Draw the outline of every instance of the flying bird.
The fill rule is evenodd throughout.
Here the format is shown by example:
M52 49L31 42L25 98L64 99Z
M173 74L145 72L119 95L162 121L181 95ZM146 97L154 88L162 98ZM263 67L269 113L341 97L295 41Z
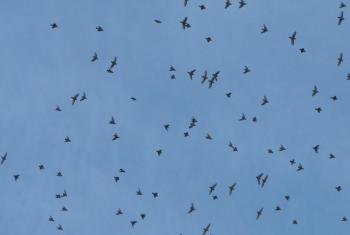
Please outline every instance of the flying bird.
M77 100L79 96L79 93L75 94L75 95L71 97L72 101L72 105L74 105Z
M246 66L245 65L243 73L246 74L252 71Z
M233 145L231 141L230 140L228 147L232 148L232 149L234 152L238 151L238 148Z
M339 8L345 8L347 5L343 2L341 2Z
M318 89L316 85L314 85L314 87L312 91L312 96L314 96L318 94L319 93Z
M257 176L256 177L258 184L259 186L261 183L261 179L264 174L262 173L261 173Z
M294 32L293 33L290 37L289 35L290 42L291 40L291 45L295 46L294 45L296 40L296 36L297 32L296 31Z
M110 122L109 120L109 124L114 125L116 124L114 117L112 115Z
M13 176L15 181L17 181L19 179L20 175L21 174L16 174L14 175Z
M339 58L338 56L338 61L337 66L340 66L342 64L343 60L343 53L340 53Z
M96 29L99 33L100 32L104 31L104 30L101 26L97 26Z
M62 111L59 105L57 105L55 109L55 110L59 112Z
M267 182L268 176L267 174L262 180L261 188L263 188L266 182Z
M209 229L211 225L212 224L208 224L204 229L203 227L203 231L202 235L206 235L209 231Z
M259 209L256 213L257 213L256 220L258 220L262 214L263 210L263 207Z
M52 27L50 28L54 29L58 27L59 26L55 23L53 23L49 25Z
M299 163L297 170L298 171L304 170L304 169L301 163Z
M83 94L80 99L80 101L83 101L87 99L86 93L84 91Z
M344 13L342 10L340 14L337 18L338 18L338 25L341 25L345 18L344 17Z
M116 133L114 133L112 137L112 141L114 141L120 138L118 134Z
M241 8L245 6L246 5L248 4L243 0L240 0L239 3L239 8Z
M186 17L181 21L180 22L184 31L186 28L190 28L192 26L186 21L188 21L188 17Z
M194 207L194 203L191 203L190 207L188 211L188 214L190 214L196 210L195 205Z
M225 9L226 9L232 5L231 1L230 0L226 0L225 5Z
M269 103L269 102L266 96L264 96L262 100L261 106L262 105L263 106Z
M264 23L263 26L261 30L261 34L267 33L269 31L266 25Z
M123 212L119 207L116 213L116 215L122 215L123 213Z
M281 144L279 148L279 151L285 151L286 150L285 146Z
M187 72L189 76L189 80L190 78L192 80L194 75L196 71L196 69L194 69L192 70L188 72Z
M71 141L69 137L67 135L64 140L65 143L70 143Z
M239 121L243 121L246 120L246 117L244 113L241 114L241 119L240 117Z
M213 194L212 193L215 189L217 185L217 183L213 184L213 185L209 187L209 195Z
M163 22L157 19L155 19L154 22L160 24Z
M91 62L96 62L94 61L98 60L98 56L96 52L94 52L94 55L92 57Z
M199 5L199 7L201 10L205 10L206 8L206 6L202 4L203 5Z
M233 183L233 184L229 186L229 195L232 195L233 191L234 191L237 184L238 183Z
M7 154L8 156L7 151L5 154L1 156L1 161L0 165L3 165L4 163L7 159Z
M134 227L136 225L137 221L133 220L134 221L130 221L131 226Z
M156 151L156 152L159 157L162 153L162 149L160 149Z
M319 152L320 145L315 145L313 148L314 152L317 153Z

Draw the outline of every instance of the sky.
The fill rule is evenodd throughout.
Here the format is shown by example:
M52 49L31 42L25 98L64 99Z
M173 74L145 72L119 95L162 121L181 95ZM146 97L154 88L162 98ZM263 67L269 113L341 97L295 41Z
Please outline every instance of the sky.
M137 1L107 0L100 1L86 0L50 0L44 1L2 0L0 11L1 24L0 49L0 155L8 153L7 160L0 167L0 234L9 235L83 234L87 235L100 234L150 235L165 234L202 234L203 228L210 223L209 235L239 234L244 235L264 234L307 235L349 234L349 224L340 221L343 216L350 218L349 150L350 84L346 79L350 64L348 8L339 9L339 0L293 0L247 0L247 5L239 10L237 0L228 9L224 9L225 1L203 0L190 0L186 8L181 0L159 0ZM219 79L210 89L199 81L205 70L209 75L220 70ZM255 177L261 173L270 175L263 189L258 185ZM71 96L84 93L88 100L71 105ZM105 72L114 56L119 59L113 74ZM189 131L190 137L183 138L193 116L198 120L197 126ZM192 27L183 31L179 22L186 16ZM218 200L213 200L207 190L215 183ZM337 26L337 17L343 9L345 20L341 26ZM288 37L296 30L298 36L293 47ZM176 79L170 79L169 65L175 66ZM56 200L55 196L66 189L68 197ZM236 182L236 190L229 197L228 186ZM344 63L337 67L337 57L344 52ZM264 211L260 219L256 221L256 211L263 207ZM239 149L235 153L227 146L230 141ZM187 213L191 203L198 209L192 214ZM196 69L193 80L188 79L187 72ZM261 106L262 96L268 97L269 104ZM260 34L263 23L267 25L269 32ZM314 85L319 89L319 95L311 96ZM299 162L305 167L303 171L295 171ZM243 75L244 66L248 66L252 72ZM119 207L125 213L120 216L114 215ZM95 51L99 59L92 63L91 58ZM320 148L318 155L311 148L318 144ZM113 133L118 133L120 139L112 141ZM96 26L103 26L104 32L96 32ZM278 152L281 143L286 147L286 151ZM139 221L133 229L130 225L131 220ZM242 112L248 119L239 123ZM108 124L113 115L117 125ZM143 196L136 196L137 189L142 189ZM273 211L277 204L283 209L279 212ZM55 30L50 27L54 21L59 26ZM214 40L208 44L204 39L209 36ZM22 175L16 182L13 177L16 173ZM334 189L339 184L343 189L340 193ZM159 192L159 197L154 199L151 192ZM63 143L66 136L70 137L71 143ZM199 4L205 4L206 10L199 10ZM336 159L329 160L329 153L335 154ZM315 107L322 107L322 113L315 112ZM62 108L61 112L54 111L57 104ZM170 124L169 130L165 131L163 124ZM164 152L158 157L156 152L159 148ZM119 183L114 181L113 176L120 176ZM68 207L68 212L61 212L62 206ZM143 212L148 216L143 220L139 217ZM336 102L329 98L335 95L339 98ZM162 20L162 24L155 24L154 19ZM301 54L299 48L306 48L306 53ZM290 159L295 159L296 165L290 165ZM43 171L38 168L41 163L46 167ZM58 171L62 171L63 177L56 177ZM267 149L273 149L275 154L268 154ZM291 196L289 202L284 199L285 195ZM64 231L56 230L60 223ZM213 140L205 139L208 132ZM51 215L56 222L47 221ZM231 98L225 97L228 92L232 93ZM250 121L256 115L258 122ZM127 173L118 173L122 167ZM297 225L291 224L294 219L298 221Z

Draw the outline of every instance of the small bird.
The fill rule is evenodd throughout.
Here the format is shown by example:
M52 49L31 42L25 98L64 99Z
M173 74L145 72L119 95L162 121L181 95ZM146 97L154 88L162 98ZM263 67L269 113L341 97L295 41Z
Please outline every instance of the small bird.
M241 114L241 119L240 117L239 121L243 121L246 120L246 117L244 113Z
M238 148L233 145L231 141L230 140L228 147L229 145L230 149L231 147L234 152L238 151Z
M314 96L318 94L319 93L318 89L316 85L314 85L314 87L312 91L312 96Z
M316 109L315 107L315 111L318 113L322 112L322 108L321 107L317 107Z
M171 74L170 77L172 80L176 79L176 78L175 74Z
M291 40L291 45L295 46L294 45L296 40L296 36L297 32L296 31L294 32L293 33L290 37L289 35L290 42Z
M338 25L341 25L345 18L344 17L344 13L342 10L340 14L337 18L338 18Z
M208 79L208 75L206 70L202 76L201 75L202 80L201 82L202 84Z
M57 23L53 23L51 24L50 25L52 29L58 28L58 27Z
M167 132L170 126L170 124L166 124L162 126L164 127Z
M261 188L263 188L266 182L267 182L268 176L267 174L262 180Z
M134 227L136 225L137 221L133 220L135 221L130 221L131 226Z
M269 154L273 154L274 153L272 149L268 149L267 151Z
M111 64L110 69L111 69L117 65L117 57L114 57L112 61L111 60Z
M62 225L59 224L57 228L58 230L63 231L63 229Z
M57 105L55 109L55 110L59 112L62 111L59 105Z
M84 91L83 94L80 99L80 101L83 101L87 99L86 93Z
M50 222L54 222L55 221L51 215L48 220Z
M296 163L295 160L296 159L292 159L291 161L290 159L290 164L293 165Z
M208 224L204 229L203 227L203 231L202 235L206 235L209 231L209 229L211 225L212 224Z
M184 0L184 6L186 7L188 3L189 0Z
M66 212L67 211L69 210L64 206L63 206L61 210Z
M342 192L342 187L341 186L337 186L335 187L336 191L340 192L341 190Z
M189 76L189 80L190 78L192 81L195 71L196 73L196 69L194 69L192 70L188 72L187 72Z
M120 173L125 173L125 170L121 168L119 170Z
M269 102L266 96L264 96L262 100L261 106L262 105L263 106L269 103Z
M98 56L96 52L95 51L92 57L91 62L96 62L94 61L98 60Z
M231 98L232 93L230 92L225 94L227 98Z
M199 5L199 7L201 10L205 10L206 8L206 6L202 4L203 5Z
M290 200L290 196L288 195L286 195L285 198L288 202Z
M157 155L160 156L162 153L162 149L158 149L160 150L156 150Z
M313 148L314 152L317 153L319 152L320 145L315 145Z
M206 37L205 39L208 43L212 41L212 38L210 37Z
M261 183L261 179L263 175L263 173L261 173L257 176L256 177L258 184L259 186Z
M171 65L169 69L169 71L176 71L175 67Z
M147 214L142 213L144 214L140 214L140 216L142 220L145 219L146 215Z
M293 220L293 222L292 223L296 225L297 223L298 225L298 221L297 220Z
M279 151L285 151L287 149L284 147L285 146L281 144L279 148Z
M210 134L208 133L205 138L209 140L212 140L212 138Z
M39 170L44 170L45 169L44 165L40 164L42 165L37 166L39 167Z
M339 8L345 8L347 5L343 2L341 2Z
M104 30L101 26L97 26L96 29L99 33L100 32L104 31Z
M116 124L114 117L112 115L110 122L109 120L109 124L114 125Z
M246 74L252 71L246 66L245 65L243 73Z
M343 222L347 222L347 218L345 217L344 217L340 220Z
M210 196L215 189L217 185L217 183L214 183L213 185L209 187L209 194Z
M339 58L338 56L338 61L337 66L340 66L342 64L343 60L343 53L340 53Z
M79 96L79 93L75 94L75 95L71 97L72 101L72 105L74 105L77 100Z
M70 143L71 141L69 137L67 135L64 140L65 143Z
M112 141L114 141L120 138L118 134L116 133L114 133L112 139Z
M15 174L17 175L12 175L14 176L14 180L17 181L19 179L20 175L21 174Z
M133 101L134 101L138 100L134 97L129 98Z
M123 213L123 212L119 207L116 213L116 215L122 215Z
M253 117L252 120L253 122L257 122L257 117Z
M191 27L191 25L186 21L188 21L188 17L186 17L181 21L179 22L181 23L183 30L184 30Z
M347 80L350 80L350 73L348 73L347 76Z
M233 191L234 191L237 184L238 183L234 183L228 187L229 189L229 195L232 195Z
M246 5L248 4L243 0L240 0L239 3L239 8L241 8L245 6Z
M136 193L136 195L141 196L144 194L142 192L139 188Z
M278 206L276 206L275 211L281 211L281 208Z
M153 198L157 198L159 195L157 192L152 192Z
M258 220L262 214L264 208L263 207L259 209L256 213L257 213L256 220Z
M115 176L113 177L116 183L121 179L117 176Z
M63 176L62 172L57 172L56 176L61 177Z
M231 1L230 0L226 0L225 5L225 9L226 9L232 5Z
M337 101L338 100L337 96L333 96L329 98L333 100L333 101Z
M269 31L266 25L264 23L263 26L261 30L261 34L267 33Z
M301 48L299 49L300 53L305 53L306 52L305 48Z
M60 194L56 194L56 199L60 199L61 197L61 195Z
M195 205L194 207L194 203L191 203L190 207L188 211L188 214L190 214L196 210Z
M298 171L304 170L304 169L301 163L299 163L297 170Z
M109 68L105 71L108 73L114 73L112 69L110 68Z
M212 196L213 200L217 200L218 198L218 196L216 195L214 195Z
M189 132L184 132L184 137L188 137L189 136Z
M155 19L154 22L160 24L163 22L157 19Z
M7 152L2 156L1 157L1 161L0 165L3 165L6 160L7 160L7 154L8 156Z
M329 155L329 159L335 159L336 158L334 154L330 153Z

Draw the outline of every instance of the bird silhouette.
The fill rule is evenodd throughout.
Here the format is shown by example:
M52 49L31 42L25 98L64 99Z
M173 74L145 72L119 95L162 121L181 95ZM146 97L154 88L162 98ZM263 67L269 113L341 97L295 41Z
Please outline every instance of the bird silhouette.
M5 154L1 156L1 160L0 165L3 165L6 160L7 160L7 154L8 156L7 151Z
M294 46L296 39L297 32L296 31L294 32L293 33L290 37L289 35L290 42L291 40L291 45L293 45Z

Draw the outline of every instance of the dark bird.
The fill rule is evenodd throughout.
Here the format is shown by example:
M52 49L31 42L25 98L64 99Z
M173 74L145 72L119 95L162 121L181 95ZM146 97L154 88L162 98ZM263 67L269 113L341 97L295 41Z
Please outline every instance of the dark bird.
M110 68L109 68L105 71L108 73L114 73L112 69Z
M64 175L60 172L57 172L56 176L61 177Z
M212 138L210 134L207 134L206 137L206 139L211 140L212 140Z
M121 168L119 170L120 173L125 173L125 170Z
M155 19L154 22L160 24L163 22L157 19Z
M337 96L333 96L329 98L333 100L333 101L337 101L338 100Z
M62 111L59 105L57 105L55 109L55 110L60 112L61 111Z
M39 170L44 170L45 169L44 165L40 164L42 165L37 166L39 167Z
M321 107L317 107L316 109L315 107L315 111L318 113L322 112L322 108Z
M87 99L86 93L84 91L83 94L80 99L80 101L83 101Z
M294 33L290 36L289 37L290 40L292 45L294 46L296 40L296 36L297 32L295 31L296 32L292 32Z
M338 56L338 61L337 66L340 66L342 64L343 60L343 53L340 53L339 58Z
M246 120L246 117L244 113L241 114L241 119L240 117L239 121L243 121Z
M216 195L214 195L212 196L213 200L217 200L218 198L218 196Z
M301 163L299 163L297 170L298 171L304 170L304 169Z
M281 211L281 208L278 206L276 206L275 211Z
M142 192L139 188L136 193L136 195L141 196L144 194Z
M301 48L299 49L300 53L305 53L306 52L305 48Z
M162 126L164 127L167 132L170 126L170 124L166 124Z
M2 166L7 159L7 154L8 156L7 151L5 154L1 156L1 163L0 163Z
M77 100L79 96L79 93L75 94L75 95L71 97L72 101L72 105L74 105Z
M290 196L288 195L286 195L285 198L288 202L290 200Z
M169 71L176 71L176 68L175 70L174 66L171 65L169 69Z
M188 72L187 72L189 76L189 77L192 81L195 71L196 73L196 69L194 69L192 70Z
M101 26L97 26L96 29L99 33L100 32L104 31L104 30Z
M189 133L188 132L184 132L184 137L188 137L189 135Z
M290 164L293 165L296 163L295 160L296 159L292 159L291 161L290 159Z
M256 220L258 220L262 214L263 210L263 207L259 209L256 213L257 213Z
M136 98L134 97L129 98L133 101L136 101Z
M92 57L91 62L96 62L94 61L98 60L98 56L96 52L94 52L94 55Z
M334 154L330 153L329 155L329 159L335 159L336 158Z
M232 93L230 92L225 94L227 98L231 98Z
M48 220L50 222L54 222L54 220L52 216L50 216Z
M340 220L343 222L347 222L347 218L345 217L344 217Z
M281 144L279 148L279 151L285 151L287 149L284 147L285 146Z
M115 182L117 183L120 179L118 176L115 176L113 177Z
M264 34L262 33L267 33L269 31L266 25L264 24L262 28L261 29L261 33Z
M273 154L274 153L272 149L268 149L268 151L266 151L270 154Z
M49 25L52 27L50 28L54 29L58 27L59 26L55 23L53 23Z
M153 198L157 198L159 195L157 192L152 192Z
M225 9L226 9L232 5L231 1L230 0L226 0L225 5Z
M176 78L175 74L171 74L170 77L172 80L176 79Z
M206 70L202 76L201 75L202 80L201 82L202 84L208 79L208 75Z
M63 231L63 229L62 225L59 224L57 228L58 230Z
M110 122L109 120L109 124L114 125L116 124L114 117L112 115Z
M212 193L215 189L217 185L217 183L213 184L213 185L209 187L209 195L213 194Z
M229 145L230 149L231 147L234 152L238 151L238 148L233 145L231 141L230 140L228 147Z
M190 28L192 26L187 22L188 18L189 17L185 17L182 21L180 21L181 24L184 31L186 28Z
M62 195L62 197L67 197L68 196L66 191L65 189Z
M340 192L341 190L342 192L342 187L341 186L337 186L335 187L336 191Z
M208 224L204 229L203 227L203 231L202 235L206 235L208 232L211 225L212 224Z
M261 188L263 188L266 182L267 182L268 176L267 174L262 180Z
M133 220L135 221L130 221L131 226L134 227L136 225L137 221Z
M63 206L61 210L66 212L67 211L69 210L64 206Z
M123 212L119 207L116 213L116 215L122 215L123 213Z
M194 208L194 203L191 203L189 210L188 209L188 214L190 214L196 210L195 206Z
M312 96L314 96L319 93L318 89L316 85L314 85L314 87L312 91Z
M159 157L162 153L162 149L160 149L156 151L156 152Z
M317 153L319 152L320 145L315 145L313 148L314 152Z
M142 220L145 219L146 215L147 214L142 213L144 214L140 214L140 216Z
M239 8L241 8L245 6L246 5L247 5L245 1L244 0L240 0L239 3Z
M245 65L243 73L246 74L252 71L246 66Z
M343 2L341 2L339 8L345 8L347 5Z
M15 174L17 175L12 175L14 176L14 180L17 181L19 179L20 175L21 174Z
M117 57L114 57L112 61L111 60L111 64L110 69L111 69L117 65Z
M292 223L296 225L297 223L298 225L298 221L297 220L293 220L293 222Z
M264 96L262 100L261 106L262 105L263 106L269 103L269 102L266 96Z
M184 0L184 6L186 7L188 3L189 0Z
M344 19L344 14L342 10L340 14L337 18L338 18L338 25L341 25L345 18Z
M257 176L256 177L258 184L259 186L261 183L261 179L263 175L263 173L262 173Z
M114 141L120 138L117 133L114 133L112 139L112 141Z
M350 73L348 73L347 76L347 80L350 80Z
M234 191L237 184L238 183L234 183L228 187L229 189L229 195L232 195L233 191Z
M56 194L56 199L60 199L61 197L61 195L60 194Z
M206 9L205 5L201 4L203 5L199 5L199 7L201 10L205 10Z
M253 117L252 120L253 122L257 122L257 118L255 117Z
M212 38L211 37L207 37L205 38L208 43L212 41Z
M71 141L69 137L67 135L64 140L65 143L70 143Z

